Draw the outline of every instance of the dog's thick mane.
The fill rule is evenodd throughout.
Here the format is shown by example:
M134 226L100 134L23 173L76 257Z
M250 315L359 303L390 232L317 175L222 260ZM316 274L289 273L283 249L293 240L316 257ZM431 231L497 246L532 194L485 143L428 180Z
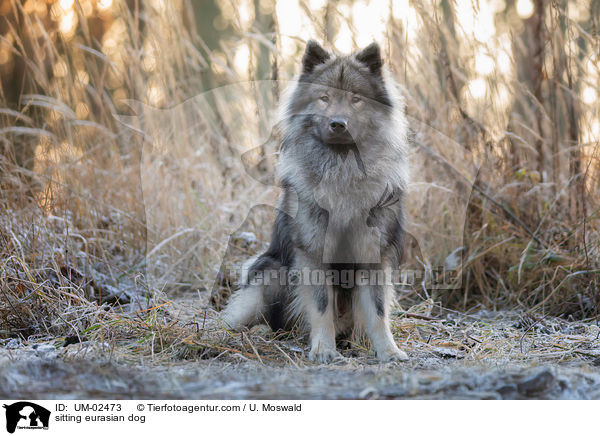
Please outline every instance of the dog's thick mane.
M408 125L405 115L405 102L399 86L386 69L382 69L382 80L391 101L391 109L385 122L380 123L377 134L371 137L371 144L361 144L366 148L379 143L378 153L368 151L360 154L366 173L359 166L356 161L358 155L351 153L344 157L338 157L334 165L327 161L323 161L323 166L320 170L322 178L316 179L295 161L287 160L285 151L281 153L277 165L277 178L280 184L284 180L296 190L306 188L314 189L320 182L324 186L331 185L330 198L338 198L350 193L356 194L356 198L372 202L372 198L365 198L362 192L380 192L385 185L391 185L405 191L409 182L408 153ZM283 136L296 134L291 121L299 114L294 112L292 103L299 85L304 83L299 81L301 74L289 83L283 93L277 120ZM325 66L335 61L335 58L329 60Z

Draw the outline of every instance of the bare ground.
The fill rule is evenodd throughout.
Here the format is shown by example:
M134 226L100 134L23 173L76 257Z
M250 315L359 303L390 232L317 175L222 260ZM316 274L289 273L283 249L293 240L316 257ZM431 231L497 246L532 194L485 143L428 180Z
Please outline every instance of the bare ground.
M327 365L316 365L307 360L306 345L294 335L275 335L263 325L241 334L229 332L217 327L209 331L205 324L191 340L176 342L157 353L159 339L152 343L150 354L137 346L141 340L102 342L81 338L84 342L65 345L65 338L44 339L35 343L6 338L0 344L0 397L43 399L59 398L180 399L570 399L600 399L600 328L593 322L569 322L559 319L536 319L512 312L481 312L469 315L447 312L443 316L432 316L426 304L395 315L393 324L396 338L412 359L406 363L379 364L371 352L360 344L353 344L343 351L344 358Z
M51 353L38 353L33 350L10 352L3 350L0 355L0 397L12 398L53 399L61 398L176 399L526 399L600 399L600 369L584 362L559 363L544 361L516 364L509 361L446 361L440 358L416 359L407 364L395 365L340 363L327 366L308 366L303 367L263 365L252 362L227 363L206 361L178 363L170 365L123 365L107 359L91 360L56 357Z

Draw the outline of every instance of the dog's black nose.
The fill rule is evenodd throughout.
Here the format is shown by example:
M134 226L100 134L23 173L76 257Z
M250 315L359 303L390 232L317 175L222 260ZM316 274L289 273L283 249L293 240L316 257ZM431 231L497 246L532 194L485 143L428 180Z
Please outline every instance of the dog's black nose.
M347 129L347 121L343 118L331 118L329 124L329 128L332 132L340 134L340 133L344 133Z

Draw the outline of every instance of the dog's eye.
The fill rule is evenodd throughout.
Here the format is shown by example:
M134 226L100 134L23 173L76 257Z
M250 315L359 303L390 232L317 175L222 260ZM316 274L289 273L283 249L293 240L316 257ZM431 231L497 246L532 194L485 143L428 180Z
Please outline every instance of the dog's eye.
M324 95L320 97L320 100L326 103L329 102L329 97L326 95Z
M363 100L361 98L357 96L353 96L351 100L352 103L355 104L359 103L359 102Z

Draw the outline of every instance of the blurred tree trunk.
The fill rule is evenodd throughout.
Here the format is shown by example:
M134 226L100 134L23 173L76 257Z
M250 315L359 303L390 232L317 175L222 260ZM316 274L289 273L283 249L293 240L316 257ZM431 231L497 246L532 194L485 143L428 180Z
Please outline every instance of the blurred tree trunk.
M327 46L333 46L333 44L336 32L335 20L336 8L336 3L332 0L327 0L325 9L324 20L324 39Z
M256 111L258 118L259 137L265 141L257 148L258 157L261 161L266 163L265 157L272 156L279 146L279 139L277 130L270 123L269 111L276 107L279 97L279 69L277 61L277 38L278 34L277 19L275 12L275 0L269 0L268 8L260 7L261 0L254 0L254 27L256 31L272 44L272 48L262 41L254 42L258 46L256 50L251 51L256 54L256 79L259 80L256 90ZM263 173L273 171L273 167L267 165L257 167ZM269 86L263 80L271 79Z
M581 159L578 146L579 140L578 117L573 94L577 92L579 78L573 78L573 72L569 65L567 49L568 43L569 24L565 15L568 2L564 0L559 3L553 4L551 8L552 32L550 40L553 51L553 70L552 85L550 91L550 102L553 125L552 132L552 141L554 180L557 184L561 183L561 162L560 158L563 148L572 150L565 156L569 157L567 162L569 190L569 209L571 213L571 219L575 218L573 209L579 203L580 193L576 188L581 174ZM558 207L565 207L564 203Z
M569 157L569 202L571 218L573 221L584 218L586 213L585 208L585 178L582 169L581 152L580 147L581 143L580 138L579 125L580 111L578 105L578 97L580 88L581 76L578 65L570 63L562 50L561 63L566 76L566 83L563 82L563 75L554 78L556 80L562 82L560 86L565 103L566 109L566 117L568 124L566 135L566 143L570 150ZM570 30L570 23L566 27L567 41ZM571 58L575 57L571 53Z
M458 106L461 107L459 91L462 87L463 83L459 81L454 73L458 59L454 58L458 55L459 42L456 37L455 26L455 16L454 3L449 0L440 0L441 12L441 20L437 19L434 23L429 23L429 26L435 27L437 32L437 40L435 44L438 48L438 58L436 64L436 70L440 86L446 96ZM423 9L422 5L419 5L418 10L425 22L430 12ZM470 145L463 142L463 145L468 148Z
M21 107L21 99L24 94L34 93L34 85L29 75L25 59L33 59L33 44L31 32L27 25L22 7L7 0L2 0L6 3L12 3L8 14L0 18L0 31L3 36L11 29L15 29L16 35L20 41L15 40L12 45L14 52L11 56L11 61L2 68L1 82L2 102L3 106L19 111ZM28 170L33 170L36 141L22 137L16 139L12 146L12 150L8 150L17 165ZM47 66L46 73L51 77L52 69ZM22 125L22 120L16 119L16 126Z
M544 46L545 40L544 19L544 0L534 0L534 13L525 23L526 28L529 33L527 36L530 41L530 52L532 56L529 65L529 77L531 81L530 85L533 90L533 95L536 101L532 104L536 104L535 113L536 126L538 135L535 141L535 149L537 153L537 168L541 177L545 170L545 162L543 118L544 99L542 92L542 86L545 80L544 67Z
M213 52L221 49L221 42L228 39L232 32L232 26L223 19L218 0L205 0L198 2L187 0L182 8L182 12L189 28L189 32L203 57L206 65L200 75L200 90L209 105L214 109L216 116L221 138L211 137L210 144L212 150L220 164L223 176L225 177L230 168L227 159L226 152L233 153L231 142L231 134L227 125L219 113L218 107L214 93L209 92L221 85L219 78L212 70L212 64ZM214 25L219 21L223 26L217 30Z
M201 74L201 80L203 91L209 90L218 85L211 68L211 57L212 51L219 49L221 39L230 32L229 26L221 31L217 31L214 25L215 21L220 18L221 12L217 0L204 0L200 2L188 1L187 7L181 8L184 14L191 11L190 21L190 33L196 37L195 40L199 46L200 50L203 54L207 64L206 68Z
M481 144L487 144L490 139L488 134L482 124L468 114L463 100L461 96L461 90L465 85L463 77L467 76L466 71L460 67L462 63L460 57L461 49L459 40L456 36L456 14L454 4L451 0L442 0L440 4L442 12L442 21L435 23L439 36L439 54L437 63L437 73L441 86L449 100L453 102L462 119L460 135L458 141L468 150L476 149ZM488 147L482 147L482 151L486 152Z
M264 13L260 6L260 0L254 0L255 17L254 28L262 35L275 47L277 46L277 27L275 13L275 1L271 0L272 6L268 9L272 12ZM274 80L278 80L278 69L276 53L268 46L264 43L260 42L258 44L256 64L256 80L263 80L269 79Z
M583 73L580 69L577 62L570 61L577 56L569 52L571 34L572 30L566 16L569 1L563 0L552 4L551 9L552 29L551 42L553 50L553 71L552 86L550 90L550 102L553 125L552 140L554 180L557 186L562 182L561 174L564 166L568 172L568 184L569 190L568 205L563 203L557 206L561 207L568 206L571 220L582 219L585 215L585 174L583 173L581 152L579 147L581 142L580 127L581 112L578 106L578 97ZM563 148L567 150L568 165L562 165L561 157ZM585 39L580 38L579 44L585 44ZM589 25L593 28L593 20ZM594 1L591 6L593 13ZM581 54L587 51L581 49Z
M559 97L560 91L559 85L560 77L562 78L564 62L562 58L564 58L564 35L563 28L565 23L563 18L557 8L552 7L550 12L551 26L551 33L550 41L552 50L553 76L549 93L549 102L553 119L551 148L552 154L553 192L557 195L561 181L562 168L560 156L560 146L562 139L563 122L560 115L564 109L561 105L562 101Z
M535 166L529 169L535 168L541 176L545 168L545 160L543 118L544 99L542 89L545 80L544 67L544 44L545 40L544 19L544 0L534 0L534 13L523 21L523 32L513 39L513 50L516 68L517 80L523 88L522 92L517 95L510 113L509 130L525 140L526 144L532 144L535 151ZM511 172L518 170L522 164L522 156L526 164L532 159L532 153L526 150L520 151L523 147L516 145L517 139L511 138ZM511 1L507 6L507 12L515 13L515 2ZM534 132L527 132L528 128Z
M258 80L258 89L261 93L257 97L257 106L256 110L259 115L259 129L262 134L271 126L267 125L268 118L264 112L266 108L267 110L276 106L279 96L278 75L277 52L263 42L259 41L254 43L258 47L251 52L256 53L256 60L255 75L254 79ZM277 27L275 13L275 1L271 0L268 8L260 7L261 0L254 0L255 19L254 26L255 30L267 40L271 43L273 47L277 47ZM271 79L271 86L266 86L262 81ZM270 11L265 14L264 9Z

